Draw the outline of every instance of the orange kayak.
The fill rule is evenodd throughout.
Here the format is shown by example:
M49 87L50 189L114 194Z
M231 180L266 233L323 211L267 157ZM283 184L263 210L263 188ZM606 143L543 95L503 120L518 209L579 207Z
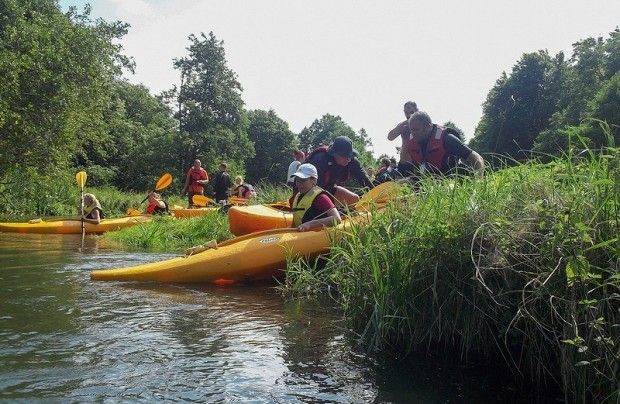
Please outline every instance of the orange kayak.
M273 204L262 205L232 206L228 212L229 226L232 233L237 236L265 230L281 228L288 228L292 227L293 215L287 203L275 203Z
M182 218L199 217L206 216L210 214L215 213L221 208L217 207L212 207L192 208L188 208L174 207L168 210L175 216L173 217Z

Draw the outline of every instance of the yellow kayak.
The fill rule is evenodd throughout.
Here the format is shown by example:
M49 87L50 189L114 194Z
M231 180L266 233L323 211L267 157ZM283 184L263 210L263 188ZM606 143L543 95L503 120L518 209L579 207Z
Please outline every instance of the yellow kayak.
M54 234L81 234L81 220L77 219L69 219L61 220L53 219L49 220L39 219L33 219L28 222L10 223L0 223L0 232L27 233ZM140 215L138 216L127 216L119 218L107 219L103 219L100 224L84 223L85 233L102 233L117 230L134 225L151 221L152 215Z
M232 206L228 212L229 226L232 233L238 236L264 230L292 227L293 216L290 207L287 202L279 202L274 204L239 206ZM402 186L394 182L385 182L372 189L362 196L360 201L350 207L352 211L366 212L375 208L383 208L388 202L402 193Z
M184 208L176 206L168 210L176 217L181 218L200 217L215 213L221 208L217 207L212 207L190 208Z
M315 257L328 251L332 243L346 233L342 231L353 222L366 222L370 215L363 215L342 223L336 227L307 232L299 232L293 229L280 229L264 231L235 238L224 242L211 249L193 255L180 257L158 262L123 268L91 271L91 280L124 281L150 281L176 283L210 283L224 285L247 281L260 281L279 277L284 274L287 258Z
M234 235L239 236L259 231L281 228L291 228L293 217L290 207L285 203L278 203L274 204L241 206L231 206L228 212L229 225L230 230Z

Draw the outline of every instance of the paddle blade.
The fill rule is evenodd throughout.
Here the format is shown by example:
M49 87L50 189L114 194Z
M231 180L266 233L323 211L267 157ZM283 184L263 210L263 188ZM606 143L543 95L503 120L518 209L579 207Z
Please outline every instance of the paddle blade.
M202 206L206 206L211 203L215 203L215 201L214 200L203 195L193 195L192 197L192 201L194 205Z
M134 208L128 208L126 213L128 217L129 216L138 216L142 214L142 212Z
M156 192L166 188L172 183L173 179L171 174L169 173L165 173L165 174L161 176L159 180L157 182L155 188Z
M76 181L79 186L79 187L83 189L86 183L87 177L87 175L85 171L81 171L76 174Z
M369 191L360 198L355 207L359 210L365 209L372 204L384 204L401 193L403 187L402 185L392 181L388 181L380 184Z

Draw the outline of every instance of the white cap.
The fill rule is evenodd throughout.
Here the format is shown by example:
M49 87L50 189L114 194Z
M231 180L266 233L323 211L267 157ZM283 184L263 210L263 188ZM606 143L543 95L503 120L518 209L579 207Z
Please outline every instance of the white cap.
M297 170L293 175L294 176L304 179L312 177L316 179L318 179L318 174L316 169L314 165L307 163L300 165Z

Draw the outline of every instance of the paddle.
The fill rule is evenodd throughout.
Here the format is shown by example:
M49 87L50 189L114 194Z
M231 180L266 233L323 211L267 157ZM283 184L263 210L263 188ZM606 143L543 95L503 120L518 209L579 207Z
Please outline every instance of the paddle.
M166 173L161 176L157 182L153 191L151 192L154 192L162 190L166 188L172 183L173 179L170 173ZM141 202L140 204L144 203L148 198L148 194Z
M402 185L393 181L389 181L380 184L373 188L363 195L362 195L360 199L354 206L355 210L362 211L367 211L372 204L384 204L402 191Z
M203 195L198 194L192 196L192 203L198 206L206 206L209 204L216 204L216 202L212 199Z
M84 242L85 232L84 217L83 219L84 211L84 194L83 190L87 179L87 175L85 171L81 171L76 174L76 181L80 188L81 194L80 221L81 219L81 248L83 248Z

